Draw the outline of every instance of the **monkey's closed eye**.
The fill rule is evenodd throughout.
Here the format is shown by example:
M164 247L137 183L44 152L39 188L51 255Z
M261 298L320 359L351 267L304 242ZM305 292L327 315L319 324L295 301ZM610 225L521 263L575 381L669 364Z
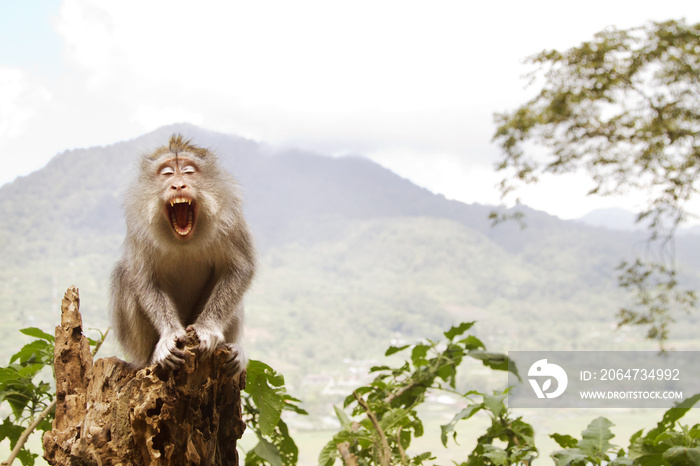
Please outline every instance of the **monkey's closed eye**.
M188 166L190 165L183 167L181 170L182 173L186 174L195 173L196 169L192 166Z
M175 173L173 168L171 167L165 167L161 170L160 174L163 175L171 175Z

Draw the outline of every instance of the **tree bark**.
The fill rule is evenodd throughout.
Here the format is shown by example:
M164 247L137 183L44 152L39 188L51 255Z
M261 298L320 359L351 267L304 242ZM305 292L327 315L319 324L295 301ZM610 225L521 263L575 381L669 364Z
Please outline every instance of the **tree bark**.
M56 327L55 362L57 405L53 429L43 436L44 458L52 465L238 465L236 443L246 429L241 417L240 389L244 388L245 377L235 378L224 374L224 364L227 350L221 347L211 358L199 358L198 341L194 332L188 333L185 362L179 369L172 370L151 366L138 370L121 360L114 357L93 361L87 339L82 333L82 320L79 310L78 289L71 287L63 298L61 326Z

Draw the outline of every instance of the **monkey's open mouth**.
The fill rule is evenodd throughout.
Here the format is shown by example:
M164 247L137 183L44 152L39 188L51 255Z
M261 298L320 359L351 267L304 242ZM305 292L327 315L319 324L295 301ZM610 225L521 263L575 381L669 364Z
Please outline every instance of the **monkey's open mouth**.
M195 208L193 199L182 197L178 197L170 200L168 207L169 215L172 227L177 234L182 237L186 237L192 230L195 218Z

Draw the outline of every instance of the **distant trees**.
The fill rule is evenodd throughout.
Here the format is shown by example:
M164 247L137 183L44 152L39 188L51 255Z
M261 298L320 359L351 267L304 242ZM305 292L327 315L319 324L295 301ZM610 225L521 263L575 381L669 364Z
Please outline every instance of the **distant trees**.
M522 183L537 183L542 173L558 174L580 170L585 170L596 184L588 194L606 195L636 191L647 195L647 205L637 218L647 222L656 257L647 257L620 264L619 285L635 292L635 306L619 310L619 324L649 325L648 337L658 339L662 346L668 335L668 325L678 311L688 311L696 305L694 292L680 289L677 281L673 242L677 227L691 216L687 207L698 191L700 164L700 24L691 25L682 20L649 24L626 30L610 28L596 34L592 40L563 52L555 50L545 51L529 58L529 63L539 66L530 79L542 90L532 99L512 112L495 115L497 129L493 139L504 149L497 168L506 174L499 188L505 198Z

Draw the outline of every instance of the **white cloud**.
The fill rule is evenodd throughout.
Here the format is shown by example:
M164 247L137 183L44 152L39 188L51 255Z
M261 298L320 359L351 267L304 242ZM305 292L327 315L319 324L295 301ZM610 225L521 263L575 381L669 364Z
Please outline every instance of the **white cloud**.
M31 81L22 70L15 68L0 68L0 144L17 137L25 131L28 123L34 115L50 102L51 98L50 92L38 83Z
M491 181L495 149L491 143L493 113L514 108L528 96L521 79L523 58L544 48L573 46L610 24L628 28L652 19L686 16L689 20L700 19L700 5L689 1L619 3L596 0L565 9L555 0L474 3L454 0L429 3L408 0L337 2L317 0L248 2L205 0L195 3L182 0L64 0L55 26L63 41L65 74L38 79L23 70L11 95L19 118L0 124L0 154L20 148L30 156L48 158L61 149L107 143L139 135L163 124L184 121L277 144L292 144L330 154L364 153L433 190L466 201L494 202L499 199ZM2 139L4 133L15 135L14 144ZM552 204L533 197L542 206Z
M151 105L143 105L137 109L132 118L137 123L146 128L157 128L178 121L188 122L196 125L203 126L204 118L201 113L193 112L187 108L179 107L155 107Z
M52 96L48 89L30 77L22 69L4 67L0 67L0 152L3 163L3 169L0 173L0 184L10 181L19 173L25 173L40 167L46 162L44 157L31 157L31 150L25 151L24 146L27 141L27 136L33 132L32 125L33 119L42 114L51 103Z

